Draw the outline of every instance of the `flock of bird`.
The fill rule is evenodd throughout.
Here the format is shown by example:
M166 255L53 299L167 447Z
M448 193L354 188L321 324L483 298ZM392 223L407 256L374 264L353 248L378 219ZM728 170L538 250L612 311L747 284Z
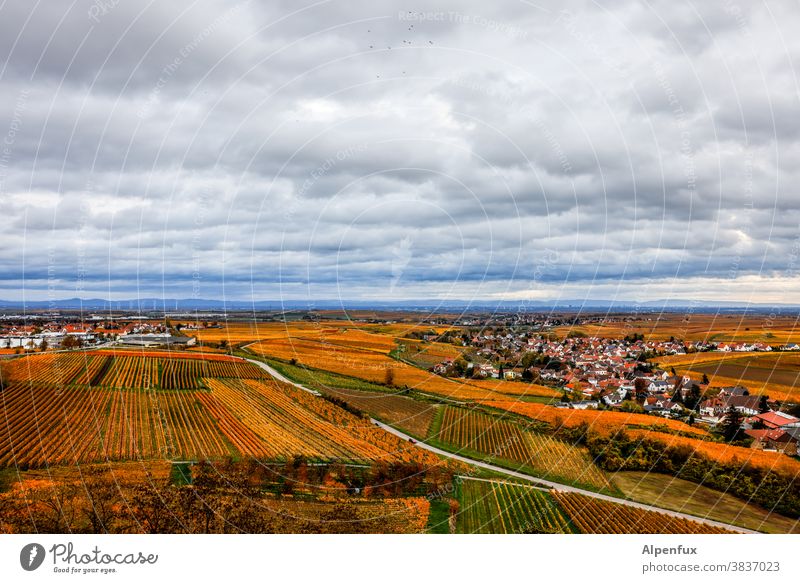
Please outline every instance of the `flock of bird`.
M402 43L410 46L413 44L411 40L402 40ZM414 25L412 24L408 27L408 31L414 32ZM374 49L376 45L370 44L369 47L370 49ZM432 40L428 40L429 45L433 45L434 44ZM387 50L391 50L393 46L387 45ZM371 34L371 29L367 29L366 33ZM402 73L404 75L407 73L403 70ZM409 11L408 14L413 14L413 12ZM380 75L375 76L379 79Z

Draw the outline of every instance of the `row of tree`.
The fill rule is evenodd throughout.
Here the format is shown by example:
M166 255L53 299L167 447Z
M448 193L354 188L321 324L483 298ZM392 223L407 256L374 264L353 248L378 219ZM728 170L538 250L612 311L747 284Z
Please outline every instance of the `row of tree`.
M663 443L648 439L633 439L623 429L606 436L595 434L586 426L573 431L570 437L587 445L597 464L606 471L644 471L668 474L731 494L746 501L755 503L770 511L775 511L789 517L800 518L800 481L794 476L752 465L745 461L717 462L706 457L687 445L665 447Z
M380 464L366 469L310 465L301 457L278 467L262 465L254 462L197 463L191 471L191 483L151 477L126 483L106 469L92 469L83 472L80 481L66 480L52 485L15 489L0 495L0 532L13 533L41 532L52 533L340 533L395 532L404 528L396 516L384 516L374 511L382 496L398 496L425 489L435 492L444 487L420 467ZM291 505L285 506L281 500L302 490L302 495L290 497ZM437 478L452 481L452 474L442 473ZM275 484L284 486L275 492Z

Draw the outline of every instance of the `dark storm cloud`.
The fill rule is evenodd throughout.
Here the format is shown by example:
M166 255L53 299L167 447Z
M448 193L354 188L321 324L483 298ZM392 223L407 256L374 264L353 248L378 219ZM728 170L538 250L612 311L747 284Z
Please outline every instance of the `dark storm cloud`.
M0 286L8 297L77 294L124 297L133 293L242 297L550 297L554 294L707 296L714 281L732 297L749 297L756 285L787 302L800 228L797 187L800 182L800 119L796 78L798 14L789 3L622 2L601 9L593 3L439 2L421 9L392 2L181 2L136 4L82 0L72 4L6 2L0 10L0 189L5 219L0 226Z

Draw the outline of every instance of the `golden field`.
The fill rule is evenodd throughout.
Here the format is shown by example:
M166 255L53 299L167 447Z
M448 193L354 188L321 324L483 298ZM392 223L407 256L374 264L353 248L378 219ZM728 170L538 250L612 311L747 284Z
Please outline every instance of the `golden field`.
M610 411L563 409L538 403L509 400L496 400L492 401L481 401L482 405L506 411L524 416L534 420L545 422L555 426L574 427L586 422L594 432L607 434L614 430L624 427L656 428L663 431L677 431L704 436L708 434L705 430L679 421L641 414Z
M563 339L571 329L591 336L619 338L636 333L644 335L645 340L652 341L667 340L672 337L686 341L759 341L771 344L784 344L788 342L800 342L800 326L795 318L745 315L735 314L715 314L671 313L660 315L642 315L631 321L621 321L575 326L563 326L554 330L556 334Z
M407 386L412 389L458 400L500 399L515 396L558 396L558 392L551 388L523 383L492 381L470 381L447 379L391 358L386 354L373 350L365 350L303 338L299 339L277 339L265 340L249 345L248 349L258 354L289 361L293 359L304 365L377 383L384 383L387 379L387 370L392 370L394 386Z
M800 462L782 453L764 451L716 442L707 441L681 436L645 430L634 429L629 432L629 436L640 439L650 439L658 441L667 446L686 446L716 462L723 463L739 463L746 462L753 466L785 474L795 479L800 478Z
M742 385L748 388L751 394L766 394L772 399L795 402L800 401L800 352L763 352L753 353L731 352L706 352L662 357L652 360L668 372L674 367L677 373L699 380L706 374L712 387Z
M297 338L308 337L320 340L326 338L333 339L338 337L341 342L346 343L351 342L360 335L365 342L362 347L366 348L374 341L376 348L388 347L388 351L395 347L395 339L400 338L411 332L433 330L440 333L448 329L447 327L435 327L410 324L367 324L344 320L326 320L322 322L305 321L279 322L230 322L222 324L222 328L204 328L186 331L189 335L197 337L200 342L217 342L225 340L232 344L276 338ZM409 342L416 341L405 339Z

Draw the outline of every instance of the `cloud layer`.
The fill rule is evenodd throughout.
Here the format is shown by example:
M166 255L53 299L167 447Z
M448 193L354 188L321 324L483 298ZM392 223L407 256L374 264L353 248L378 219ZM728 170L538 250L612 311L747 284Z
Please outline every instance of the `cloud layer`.
M800 14L793 3L619 2L610 8L590 2L438 2L421 13L397 2L177 2L128 5L110 0L53 3L5 2L0 10L0 195L4 210L0 230L0 298L165 296L169 297L402 299L411 298L687 298L798 302L800 115L796 61L800 54Z

